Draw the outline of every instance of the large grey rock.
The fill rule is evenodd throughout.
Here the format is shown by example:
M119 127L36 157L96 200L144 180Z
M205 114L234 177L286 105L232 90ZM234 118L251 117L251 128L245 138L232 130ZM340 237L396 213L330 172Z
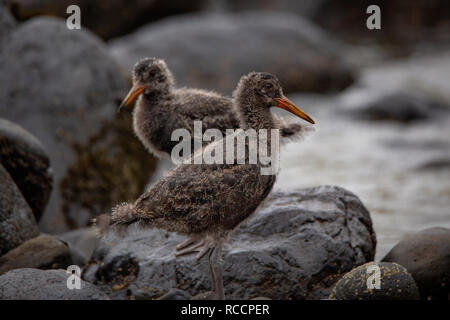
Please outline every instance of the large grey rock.
M61 241L49 235L41 235L37 237L29 240L0 257L0 275L10 270L22 268L53 269L62 268L66 268L73 263L69 249L67 245Z
M109 300L106 295L93 285L81 280L81 289L68 289L67 282L69 275L65 270L51 270L45 271L37 269L24 268L10 271L0 277L0 300Z
M274 1L270 0L248 0L244 1L238 0L226 0L222 1L222 10L241 11L256 10L277 11L292 12L298 14L302 16L314 16L318 11L321 6L326 0L304 0L300 1L296 0L278 0Z
M18 246L25 241L38 235L39 231L35 219L31 210L21 193L8 173L0 163L0 255L4 254L10 250Z
M236 229L223 252L224 283L227 299L245 299L262 296L274 299L316 299L328 297L331 287L344 273L374 258L376 241L369 213L359 199L353 194L339 187L323 186L294 192L275 192L255 215ZM175 245L185 239L181 236L158 230L150 230L143 233L131 234L122 240L110 236L103 239L93 257L91 265L86 269L85 279L96 283L100 282L98 271L106 265L112 266L114 261L130 261L130 257L134 257L139 263L137 278L123 290L114 292L116 298L123 298L127 292L136 297L158 298L174 287L189 292L192 296L210 290L209 267L206 259L197 262L193 256L174 258ZM108 270L108 274L113 274L114 268ZM112 288L102 287L110 293Z
M338 45L319 29L312 24L298 16L286 13L250 12L234 14L201 14L170 18L141 28L130 35L111 41L112 53L129 73L136 61L147 56L153 56L165 59L180 85L213 89L229 95L235 88L239 79L242 75L254 70L271 72L278 76L286 92L299 91L311 91L320 92L343 89L353 81L353 75L349 68L341 59Z
M425 229L415 233L408 234L384 257L382 261L391 262L395 262L402 265L407 268L415 280L419 288L422 299L436 299L447 300L450 293L450 229L439 227Z
M370 262L354 269L346 274L337 282L332 291L329 298L339 300L419 300L419 293L416 284L413 278L406 268L396 263L386 263L386 262L375 264L378 268L379 272L379 284L375 280L375 269L373 267L374 263ZM371 287L367 284L372 281Z
M100 240L96 230L90 227L86 227L71 231L57 236L57 238L67 243L72 253L78 256L80 255L82 256L82 260L75 264L83 265L89 260L99 241Z
M108 0L107 5L101 1L79 0L5 0L9 4L13 13L18 19L23 20L39 15L47 15L65 18L69 17L65 10L71 5L79 5L81 12L81 21L82 27L86 27L101 37L107 39L124 34L141 25L149 22L169 15L178 14L186 12L196 11L202 8L207 0L135 0L131 1L127 0Z
M109 55L101 41L90 33L82 30L68 30L64 20L53 18L36 18L23 23L12 32L8 44L0 54L0 111L2 116L22 126L37 137L47 149L54 171L55 185L59 186L60 180L66 173L67 166L74 160L74 146L81 144L90 136L97 132L104 121L114 118L118 101L122 99L127 90L127 83L121 75L115 62ZM42 230L50 232L66 231L59 189L53 191L46 211L40 223Z
M431 99L431 98L412 93L397 91L374 98L362 105L355 106L351 112L355 116L360 119L376 121L393 121L406 123L423 120L438 116L447 111L448 107Z
M19 126L5 119L0 119L0 162L9 173L18 187L32 210L38 222L43 213L47 204L52 188L52 171L50 167L49 159L40 141L31 134Z

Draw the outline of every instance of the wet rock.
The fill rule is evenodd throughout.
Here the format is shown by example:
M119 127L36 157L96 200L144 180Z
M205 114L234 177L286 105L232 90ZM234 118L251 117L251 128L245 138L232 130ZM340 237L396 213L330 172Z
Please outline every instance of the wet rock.
M135 0L131 2L126 0L109 0L107 5L101 2L85 0L6 0L15 16L20 20L24 20L39 15L46 15L67 18L68 14L66 12L68 6L73 5L78 5L81 10L81 26L89 29L104 39L109 39L127 33L141 25L164 17L170 15L200 10L204 6L205 0L156 0L152 1L140 0Z
M85 281L81 280L81 289L68 289L67 282L69 275L65 270L51 270L45 271L37 269L25 268L10 271L0 277L0 299L3 300L108 300L108 296L106 295L93 285Z
M444 112L446 108L445 106L432 100L432 99L414 94L403 92L394 92L378 97L364 105L359 106L353 110L353 115L360 119L376 121L394 121L403 123L407 123L415 121L425 120Z
M426 171L445 170L449 170L450 168L450 158L439 158L437 159L433 159L424 163L425 164L420 165L417 169L422 171Z
M0 257L0 275L10 270L22 268L51 269L63 268L64 269L73 263L68 246L61 241L49 235L41 235L37 237L29 240Z
M319 24L328 30L332 30L337 34L353 41L359 38L366 44L368 40L376 40L396 46L405 45L415 46L420 41L431 41L432 38L439 40L440 35L442 40L447 39L449 29L448 22L450 18L448 7L448 2L444 0L437 0L432 2L425 0L417 0L412 3L408 3L401 0L381 0L376 2L368 0L355 0L342 2L335 0L319 0L319 4L312 14L312 18ZM381 9L382 30L373 30L369 36L365 24L369 15L366 12L367 8L374 4L378 5ZM357 25L361 27L354 27Z
M130 276L130 275L135 277L139 272L138 260L127 253L126 255L116 256L110 259L105 259L104 263L100 267L96 272L96 276L97 282L103 283L112 282L117 282L118 279L124 278Z
M369 277L373 276L375 271L368 268L375 263L371 262L354 269L346 274L337 282L332 291L329 298L339 300L419 300L419 292L413 278L406 268L396 263L380 263L376 264L379 268L380 274L380 285L378 290L376 282L372 282L373 288L369 288L368 283L371 279Z
M259 0L248 0L244 1L236 0L226 0L222 2L224 2L223 9L227 10L236 11L259 10L281 11L288 12L293 12L303 16L314 16L317 12L321 6L326 0L308 0L304 1L292 0L263 1Z
M376 239L369 213L359 199L353 194L339 187L325 186L292 192L274 192L261 209L250 219L239 226L224 249L224 284L228 299L245 299L262 296L274 299L316 299L328 297L332 285L345 273L355 267L373 259L375 252ZM203 259L199 262L192 256L174 258L175 245L184 240L182 236L154 229L143 232L133 232L124 239L117 239L111 234L101 240L99 247L101 254L92 254L100 260L92 262L91 269L97 267L105 261L113 261L115 257L131 256L139 261L139 272L135 281L122 291L122 298L128 296L144 296L150 298L158 298L174 287L185 291L194 296L210 290L209 269L207 259Z
M176 289L172 289L166 294L157 299L160 300L190 300L192 297L186 292L182 290Z
M61 235L57 236L57 238L67 243L70 249L75 251L75 254L80 254L88 260L92 257L91 256L99 241L99 237L95 229L90 227L87 227L67 232Z
M141 195L149 179L152 175L157 162L156 158L152 157L135 135L132 129L131 114L122 113L113 120L107 122L99 128L98 132L89 137L85 144L75 144L73 148L76 160L68 166L66 175L62 178L59 185L63 203L63 211L70 226L77 228L88 226L93 218L109 210L118 203L126 201L133 201ZM112 186L124 186L118 188Z
M15 20L6 8L1 2L0 4L0 51L3 47L2 42L9 37L9 35L15 27L16 26L16 22Z
M0 164L0 255L4 254L10 250L18 246L27 240L37 236L39 232L34 216L30 208L12 179L6 170Z
M19 126L5 119L0 119L0 162L10 175L26 200L38 222L43 213L47 204L52 188L52 171L50 167L49 160L40 141L31 134Z
M194 300L212 300L216 299L216 296L214 292L212 291L206 291L208 292L204 292L197 294L190 299Z
M384 257L382 261L389 262L395 262L400 264L407 268L415 280L419 288L422 299L439 299L446 300L450 292L450 229L438 227L423 230L406 236Z
M230 94L243 74L256 70L262 70L276 74L279 78L286 92L299 91L308 91L321 92L343 89L353 82L353 76L348 66L343 62L339 53L339 46L320 30L307 21L296 15L285 13L250 12L234 14L204 14L170 18L141 28L132 34L111 42L112 52L127 72L131 71L134 64L143 57L148 56L160 57L165 59L180 85L218 90L223 93Z
M55 186L59 186L61 178L66 174L67 166L74 161L74 144L78 143L83 144L106 121L115 117L117 104L127 91L127 83L121 75L115 62L109 55L104 45L94 36L83 30L72 31L67 28L64 20L47 18L35 18L23 23L12 32L7 46L0 52L0 111L2 116L22 126L38 138L45 147L54 171ZM56 189L52 193L46 212L39 223L42 230L55 233L67 230L67 224L62 213L60 190Z

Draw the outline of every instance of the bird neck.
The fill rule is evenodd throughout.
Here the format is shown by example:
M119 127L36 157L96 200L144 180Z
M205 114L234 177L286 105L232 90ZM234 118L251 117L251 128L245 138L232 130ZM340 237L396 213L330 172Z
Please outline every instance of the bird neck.
M260 99L253 93L251 94L247 94L243 93L236 96L235 101L237 109L239 115L240 125L241 128L246 129L251 128L257 130L262 129L266 129L268 130L276 128L269 106L264 105Z
M172 92L171 88L157 88L159 89L154 89L152 90L148 93L144 93L142 96L143 101L145 106L149 107L153 107L156 105L160 105L160 103L164 100L168 100L172 97Z

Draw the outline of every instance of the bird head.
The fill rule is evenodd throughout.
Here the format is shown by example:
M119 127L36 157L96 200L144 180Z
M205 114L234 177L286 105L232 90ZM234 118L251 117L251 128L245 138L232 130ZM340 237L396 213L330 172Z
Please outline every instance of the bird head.
M154 93L167 93L174 84L174 79L164 60L155 58L144 58L135 64L133 71L133 85L129 92L119 107L119 112L124 107L128 106L142 94L147 95Z
M301 118L313 124L315 123L309 116L297 107L283 93L282 88L277 77L269 73L263 72L252 72L249 74L242 77L234 94L234 99L248 99L250 105L261 105L269 108L274 107L278 107L288 111Z

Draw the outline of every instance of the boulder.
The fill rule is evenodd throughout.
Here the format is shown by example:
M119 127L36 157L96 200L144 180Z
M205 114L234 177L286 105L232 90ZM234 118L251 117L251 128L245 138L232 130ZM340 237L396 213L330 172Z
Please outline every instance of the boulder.
M45 147L54 171L55 186L59 186L61 178L66 174L67 166L74 161L75 155L74 146L85 143L88 138L97 132L105 121L114 119L117 105L127 91L127 83L120 73L117 65L108 53L104 45L98 38L83 30L68 30L65 21L60 19L46 17L32 19L20 25L11 33L8 45L0 53L0 111L3 117L20 125L37 137ZM67 230L67 224L62 213L62 201L59 189L54 189L45 213L40 222L41 230L55 233Z
M127 33L141 25L164 17L170 15L200 10L208 0L136 0L132 1L124 0L109 0L106 4L100 1L80 0L5 0L18 20L24 20L39 15L54 16L64 18L70 16L65 12L70 5L79 5L81 12L81 24L104 39L109 39Z
M185 291L177 289L172 289L167 293L159 298L157 299L160 300L190 300L192 297Z
M68 246L60 240L48 235L42 235L29 240L0 257L0 275L10 270L22 268L51 269L66 268L73 263Z
M50 167L49 159L45 152L41 143L37 138L19 126L5 119L0 119L0 162L6 170L7 170L29 205L38 222L43 213L47 204L52 188L52 171Z
M99 241L99 237L95 229L90 227L87 227L74 230L57 236L57 238L67 243L73 254L80 255L83 257L83 261L87 262L90 258Z
M2 165L0 165L0 255L4 254L10 250L18 246L27 240L37 236L39 232L35 219L31 210L18 188L8 173Z
M80 289L75 288L69 289L67 285L69 274L64 270L43 270L27 268L23 268L10 271L0 277L0 300L109 300L106 295L93 285L81 280Z
M415 280L419 288L420 294L422 299L436 299L447 300L450 293L450 228L435 227L406 235L382 260L385 262L394 262L403 265L411 274Z
M132 34L111 41L111 51L127 72L131 72L133 65L143 57L152 56L165 59L180 85L216 90L226 94L231 94L241 76L251 71L265 71L277 74L286 92L301 91L323 92L343 89L353 82L354 76L340 55L340 46L332 40L322 31L306 20L296 15L287 13L252 12L233 14L193 14L170 18L141 28Z
M328 297L331 287L343 274L357 266L372 260L375 253L376 239L369 213L356 195L339 187L324 186L292 192L274 192L254 216L239 226L232 235L223 252L224 283L227 299L247 299L262 296L272 299L319 299ZM115 298L124 298L128 296L139 298L157 298L164 295L172 288L183 290L194 296L210 290L209 269L207 259L203 259L199 262L192 256L174 258L175 245L184 240L184 236L153 229L143 232L132 232L124 239L119 239L111 234L102 239L90 265L86 270L84 279L96 283L100 281L98 270L105 265L112 265L113 260L130 261L131 256L140 264L135 280L122 290L115 292ZM111 269L108 274L113 274Z
M372 40L385 43L397 48L403 44L406 50L412 46L416 46L419 41L433 41L430 39L445 41L449 32L448 20L450 19L448 4L447 0L436 0L431 3L427 0L417 0L413 3L409 3L402 0L381 0L377 1L365 0L353 0L344 2L337 0L319 0L314 11L310 15L315 22L338 35L354 42L359 39L365 45ZM381 30L368 30L365 23L370 15L367 12L367 8L375 3L381 10ZM280 0L284 2L288 0Z
M347 273L337 282L332 291L329 298L337 300L419 300L419 293L416 284L413 278L406 268L396 263L376 263L370 262L354 269ZM374 280L375 274L379 270L379 284ZM374 264L379 269L377 270L373 268Z
M394 121L403 123L407 123L415 121L425 120L438 115L446 111L448 107L427 97L411 93L397 91L379 96L359 106L355 106L352 112L353 115L360 119L376 121Z

